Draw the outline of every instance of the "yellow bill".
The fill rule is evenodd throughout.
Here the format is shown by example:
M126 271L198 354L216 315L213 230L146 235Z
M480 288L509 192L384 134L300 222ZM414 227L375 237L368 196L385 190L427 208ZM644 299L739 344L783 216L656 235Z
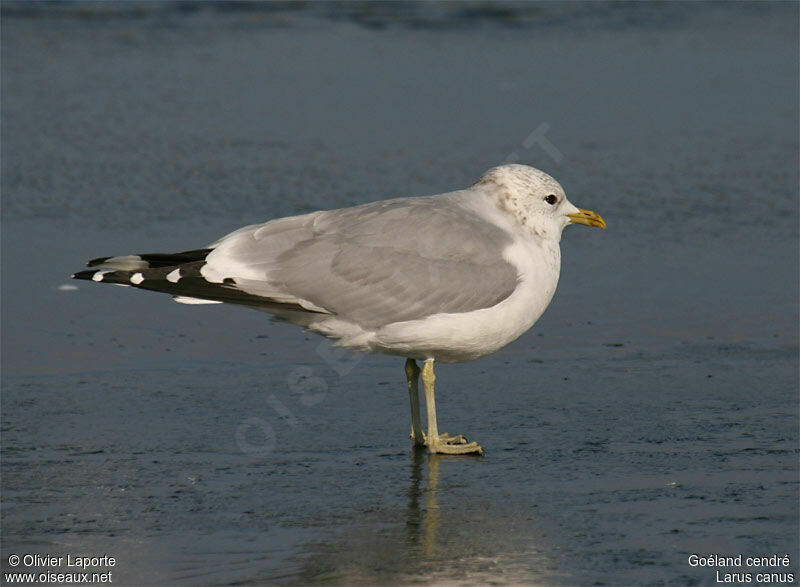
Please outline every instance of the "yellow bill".
M572 223L585 225L595 227L606 228L606 223L600 215L592 211L581 209L580 208L578 213L568 214L568 216Z

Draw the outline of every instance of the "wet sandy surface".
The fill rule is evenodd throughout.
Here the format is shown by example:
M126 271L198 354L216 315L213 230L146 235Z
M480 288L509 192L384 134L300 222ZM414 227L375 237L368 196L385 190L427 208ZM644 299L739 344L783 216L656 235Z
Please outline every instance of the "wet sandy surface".
M715 585L716 571L798 573L798 137L797 6L773 5L654 10L510 12L507 19L374 14L339 19L316 11L174 12L105 17L6 15L3 20L2 297L2 572L13 554L114 556L118 564L86 570L112 573L121 585L384 584ZM79 290L59 290L86 259L100 255L193 248L248 222L401 195L435 193L467 185L489 166L515 159L551 171L577 205L599 211L610 224L605 232L571 228L564 233L562 280L552 306L528 334L491 358L437 368L440 428L478 440L486 450L485 458L430 458L412 452L402 359L340 353L318 338L241 308L180 306L156 294L75 282ZM788 568L691 567L689 555L791 556ZM66 567L19 565L19 570L69 572Z

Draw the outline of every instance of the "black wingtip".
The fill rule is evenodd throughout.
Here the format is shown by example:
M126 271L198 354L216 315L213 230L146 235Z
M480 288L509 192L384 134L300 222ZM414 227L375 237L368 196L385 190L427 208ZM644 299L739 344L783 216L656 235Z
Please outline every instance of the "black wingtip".
M73 274L70 276L74 279L91 280L97 271L95 270L87 270L85 271L81 271Z

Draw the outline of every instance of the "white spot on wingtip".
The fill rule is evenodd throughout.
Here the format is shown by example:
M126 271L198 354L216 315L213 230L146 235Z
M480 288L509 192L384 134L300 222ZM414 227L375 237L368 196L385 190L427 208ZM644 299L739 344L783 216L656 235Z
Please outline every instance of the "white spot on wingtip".
M137 272L131 276L130 280L132 284L137 285L143 282L144 280L143 274L139 272Z
M184 296L174 296L173 299L176 302L184 304L219 304L224 302L214 300L208 300L190 297Z
M173 283L177 283L181 278L180 269L178 268L166 275L166 279L171 282Z
M107 272L108 273L112 272L112 270L99 270L92 275L92 280L96 282L100 282L103 281L104 276Z

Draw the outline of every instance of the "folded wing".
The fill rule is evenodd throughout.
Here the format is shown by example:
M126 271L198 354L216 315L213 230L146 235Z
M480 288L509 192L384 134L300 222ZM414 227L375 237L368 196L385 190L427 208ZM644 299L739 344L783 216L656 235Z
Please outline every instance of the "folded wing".
M437 313L461 313L493 306L509 296L517 286L517 270L502 257L502 251L512 240L503 230L465 210L451 194L426 198L405 198L281 219L240 229L205 248L174 254L154 254L99 258L89 264L100 268L75 274L76 278L128 285L169 293L184 301L226 302L257 307L291 319L292 314L334 315L365 328L375 328L395 322L418 319Z

